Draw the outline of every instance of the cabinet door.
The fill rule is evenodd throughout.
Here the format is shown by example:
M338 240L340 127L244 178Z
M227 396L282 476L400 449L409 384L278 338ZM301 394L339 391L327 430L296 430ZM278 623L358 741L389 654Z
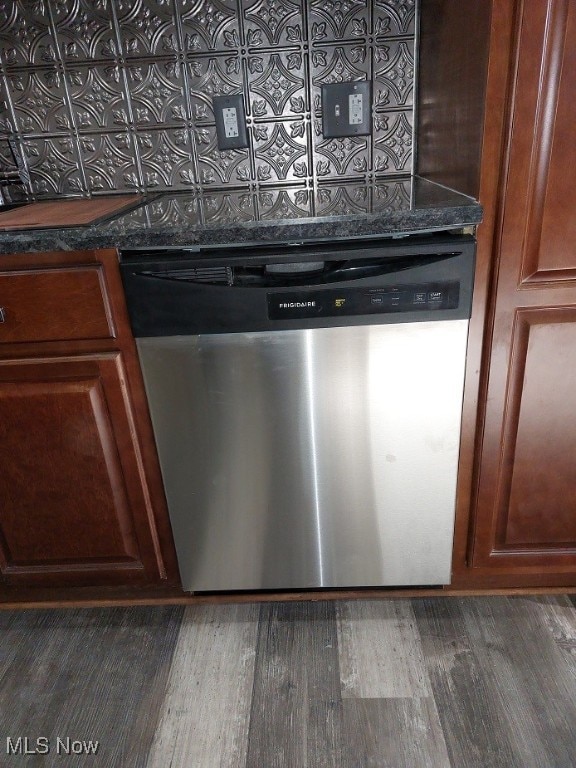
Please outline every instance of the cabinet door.
M532 577L558 574L557 583L573 583L576 565L576 188L573 177L576 166L576 4L568 0L525 0L519 7L518 47L510 140L501 232L497 249L498 267L485 412L479 467L472 566Z
M0 565L3 580L8 584L41 586L125 584L159 581L162 571L152 513L146 491L120 352L0 362Z

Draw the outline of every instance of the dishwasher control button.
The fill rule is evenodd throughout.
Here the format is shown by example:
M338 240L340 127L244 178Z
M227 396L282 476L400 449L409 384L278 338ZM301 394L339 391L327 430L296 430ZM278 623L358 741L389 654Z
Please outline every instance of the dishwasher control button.
M415 292L413 295L413 304L425 304L427 301L427 294L424 290L423 292L418 291L420 292Z
M441 291L430 291L428 294L428 301L436 303L441 302L443 299L443 292Z
M378 296L372 296L371 299L371 304L374 305L383 305L384 301L384 297L380 295Z

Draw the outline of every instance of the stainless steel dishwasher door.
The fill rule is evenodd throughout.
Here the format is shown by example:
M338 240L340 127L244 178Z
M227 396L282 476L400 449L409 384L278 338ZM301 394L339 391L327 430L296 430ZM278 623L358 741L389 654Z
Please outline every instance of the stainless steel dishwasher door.
M141 338L137 339L185 590L201 591L444 584L450 581L457 467L468 321L461 320L208 335Z

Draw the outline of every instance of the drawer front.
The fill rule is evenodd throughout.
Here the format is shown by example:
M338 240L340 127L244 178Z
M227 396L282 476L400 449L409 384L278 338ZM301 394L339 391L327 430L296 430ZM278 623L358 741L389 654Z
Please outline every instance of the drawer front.
M103 270L100 265L75 267L38 269L22 271L0 271L0 343L56 341L115 338L115 331L106 295Z

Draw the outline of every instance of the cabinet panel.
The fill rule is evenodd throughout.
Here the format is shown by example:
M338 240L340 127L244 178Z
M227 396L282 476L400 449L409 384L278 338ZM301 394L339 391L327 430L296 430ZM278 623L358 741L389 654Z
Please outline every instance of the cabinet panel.
M476 472L478 480L469 560L475 568L532 578L535 586L554 576L557 584L573 584L576 577L576 491L574 414L576 410L576 301L575 190L569 170L576 160L573 139L576 111L575 53L576 49L576 6L568 0L526 0L518 3L514 94L502 209L501 231L497 247L497 266L484 415Z
M41 585L117 583L152 580L159 577L147 507L148 502L140 478L140 460L136 446L120 352L95 356L7 361L0 363L0 445L2 454L0 536L3 576L8 583Z
M574 128L576 121L576 9L574 3L558 2L553 5L546 44L553 53L545 70L540 109L541 137L540 144L541 152L540 165L543 170L534 207L537 214L541 211L541 227L535 221L536 231L540 230L538 243L530 244L534 249L535 266L538 272L569 270L571 279L576 279L576 217L574 213L574 184L573 171L576 166L576 143L574 139Z
M0 271L0 305L2 312L0 327L0 343L53 341L58 340L103 339L114 337L115 333L106 295L101 265L77 267Z
M571 550L576 555L576 490L573 458L576 454L576 432L565 428L576 411L576 369L573 364L573 352L576 347L576 309L557 309L522 310L517 313L503 434L502 467L512 467L511 472L501 472L498 495L498 516L494 552L522 551L545 554L548 548Z
M576 120L576 82L573 74L576 69L576 7L567 0L550 0L546 3L529 0L525 4L520 40L511 159L511 167L517 166L519 174L510 178L510 183L518 197L508 214L508 225L523 231L522 280L530 282L546 280L576 279L576 256L573 244L576 238L576 220L573 214L574 192L570 170L576 163L576 146L573 139L573 127Z

